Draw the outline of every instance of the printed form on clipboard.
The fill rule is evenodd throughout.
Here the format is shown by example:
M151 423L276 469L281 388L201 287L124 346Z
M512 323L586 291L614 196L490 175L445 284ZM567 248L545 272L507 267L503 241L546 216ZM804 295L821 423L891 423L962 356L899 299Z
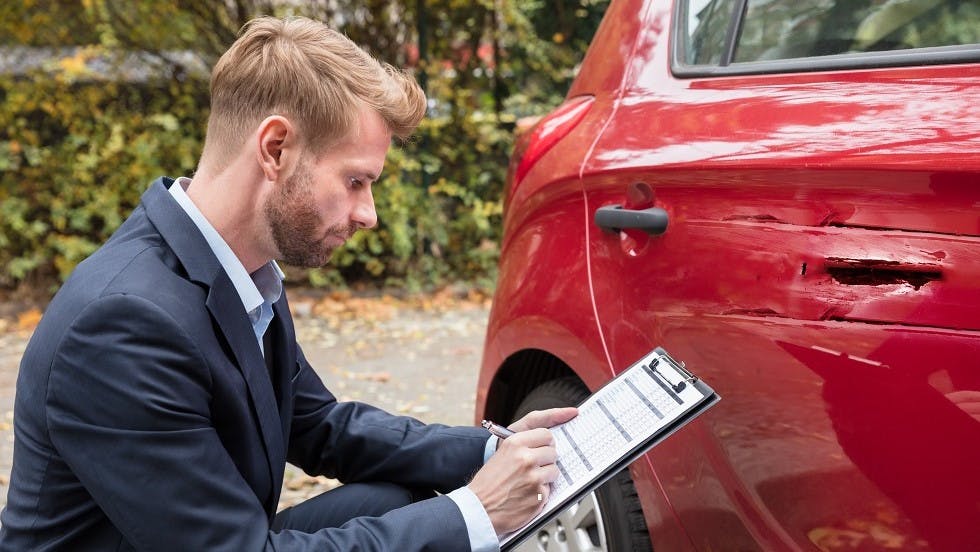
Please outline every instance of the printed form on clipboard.
M711 388L674 359L663 349L658 347L621 373L580 404L578 417L550 429L554 436L557 453L558 478L552 485L552 492L542 511L522 528L501 538L501 551L511 549L559 514L563 510L575 503L666 437L717 402L720 398Z

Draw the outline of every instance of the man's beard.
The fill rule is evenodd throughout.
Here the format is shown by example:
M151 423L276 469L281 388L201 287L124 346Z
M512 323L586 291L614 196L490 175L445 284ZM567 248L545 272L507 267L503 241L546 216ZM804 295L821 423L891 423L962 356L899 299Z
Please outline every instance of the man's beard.
M265 203L264 211L276 247L280 254L280 260L289 265L310 268L320 267L326 265L335 249L323 240L329 235L339 236L346 240L352 236L358 228L357 224L336 225L321 233L317 230L321 224L321 219L312 191L313 178L306 164L301 162L297 169L276 191Z

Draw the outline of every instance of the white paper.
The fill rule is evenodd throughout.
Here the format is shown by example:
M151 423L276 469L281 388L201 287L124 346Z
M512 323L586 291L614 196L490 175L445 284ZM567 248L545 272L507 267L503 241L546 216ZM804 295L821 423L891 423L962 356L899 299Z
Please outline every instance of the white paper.
M559 478L552 484L552 492L544 508L530 523L548 514L565 500L587 486L593 479L703 399L705 395L694 386L685 381L686 375L679 372L656 352L652 352L579 405L579 415L570 421L552 428L558 455ZM502 538L501 544L508 543L519 531Z

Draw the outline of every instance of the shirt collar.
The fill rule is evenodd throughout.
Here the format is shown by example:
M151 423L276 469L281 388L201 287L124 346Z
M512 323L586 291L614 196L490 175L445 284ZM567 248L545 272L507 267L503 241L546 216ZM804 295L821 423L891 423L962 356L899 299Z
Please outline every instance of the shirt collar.
M229 277L241 299L246 312L251 312L265 303L272 304L278 301L282 293L282 284L284 274L276 262L271 260L250 275L230 247L188 196L184 188L191 183L189 178L179 177L169 189L170 193L181 207L188 215L200 231L221 265Z

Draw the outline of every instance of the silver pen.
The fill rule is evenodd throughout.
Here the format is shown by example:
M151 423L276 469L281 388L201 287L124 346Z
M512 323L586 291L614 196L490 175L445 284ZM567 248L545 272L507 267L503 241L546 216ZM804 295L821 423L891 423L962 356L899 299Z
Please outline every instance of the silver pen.
M507 428L488 420L483 420L480 425L488 430L493 435L501 439L505 439L515 433Z

